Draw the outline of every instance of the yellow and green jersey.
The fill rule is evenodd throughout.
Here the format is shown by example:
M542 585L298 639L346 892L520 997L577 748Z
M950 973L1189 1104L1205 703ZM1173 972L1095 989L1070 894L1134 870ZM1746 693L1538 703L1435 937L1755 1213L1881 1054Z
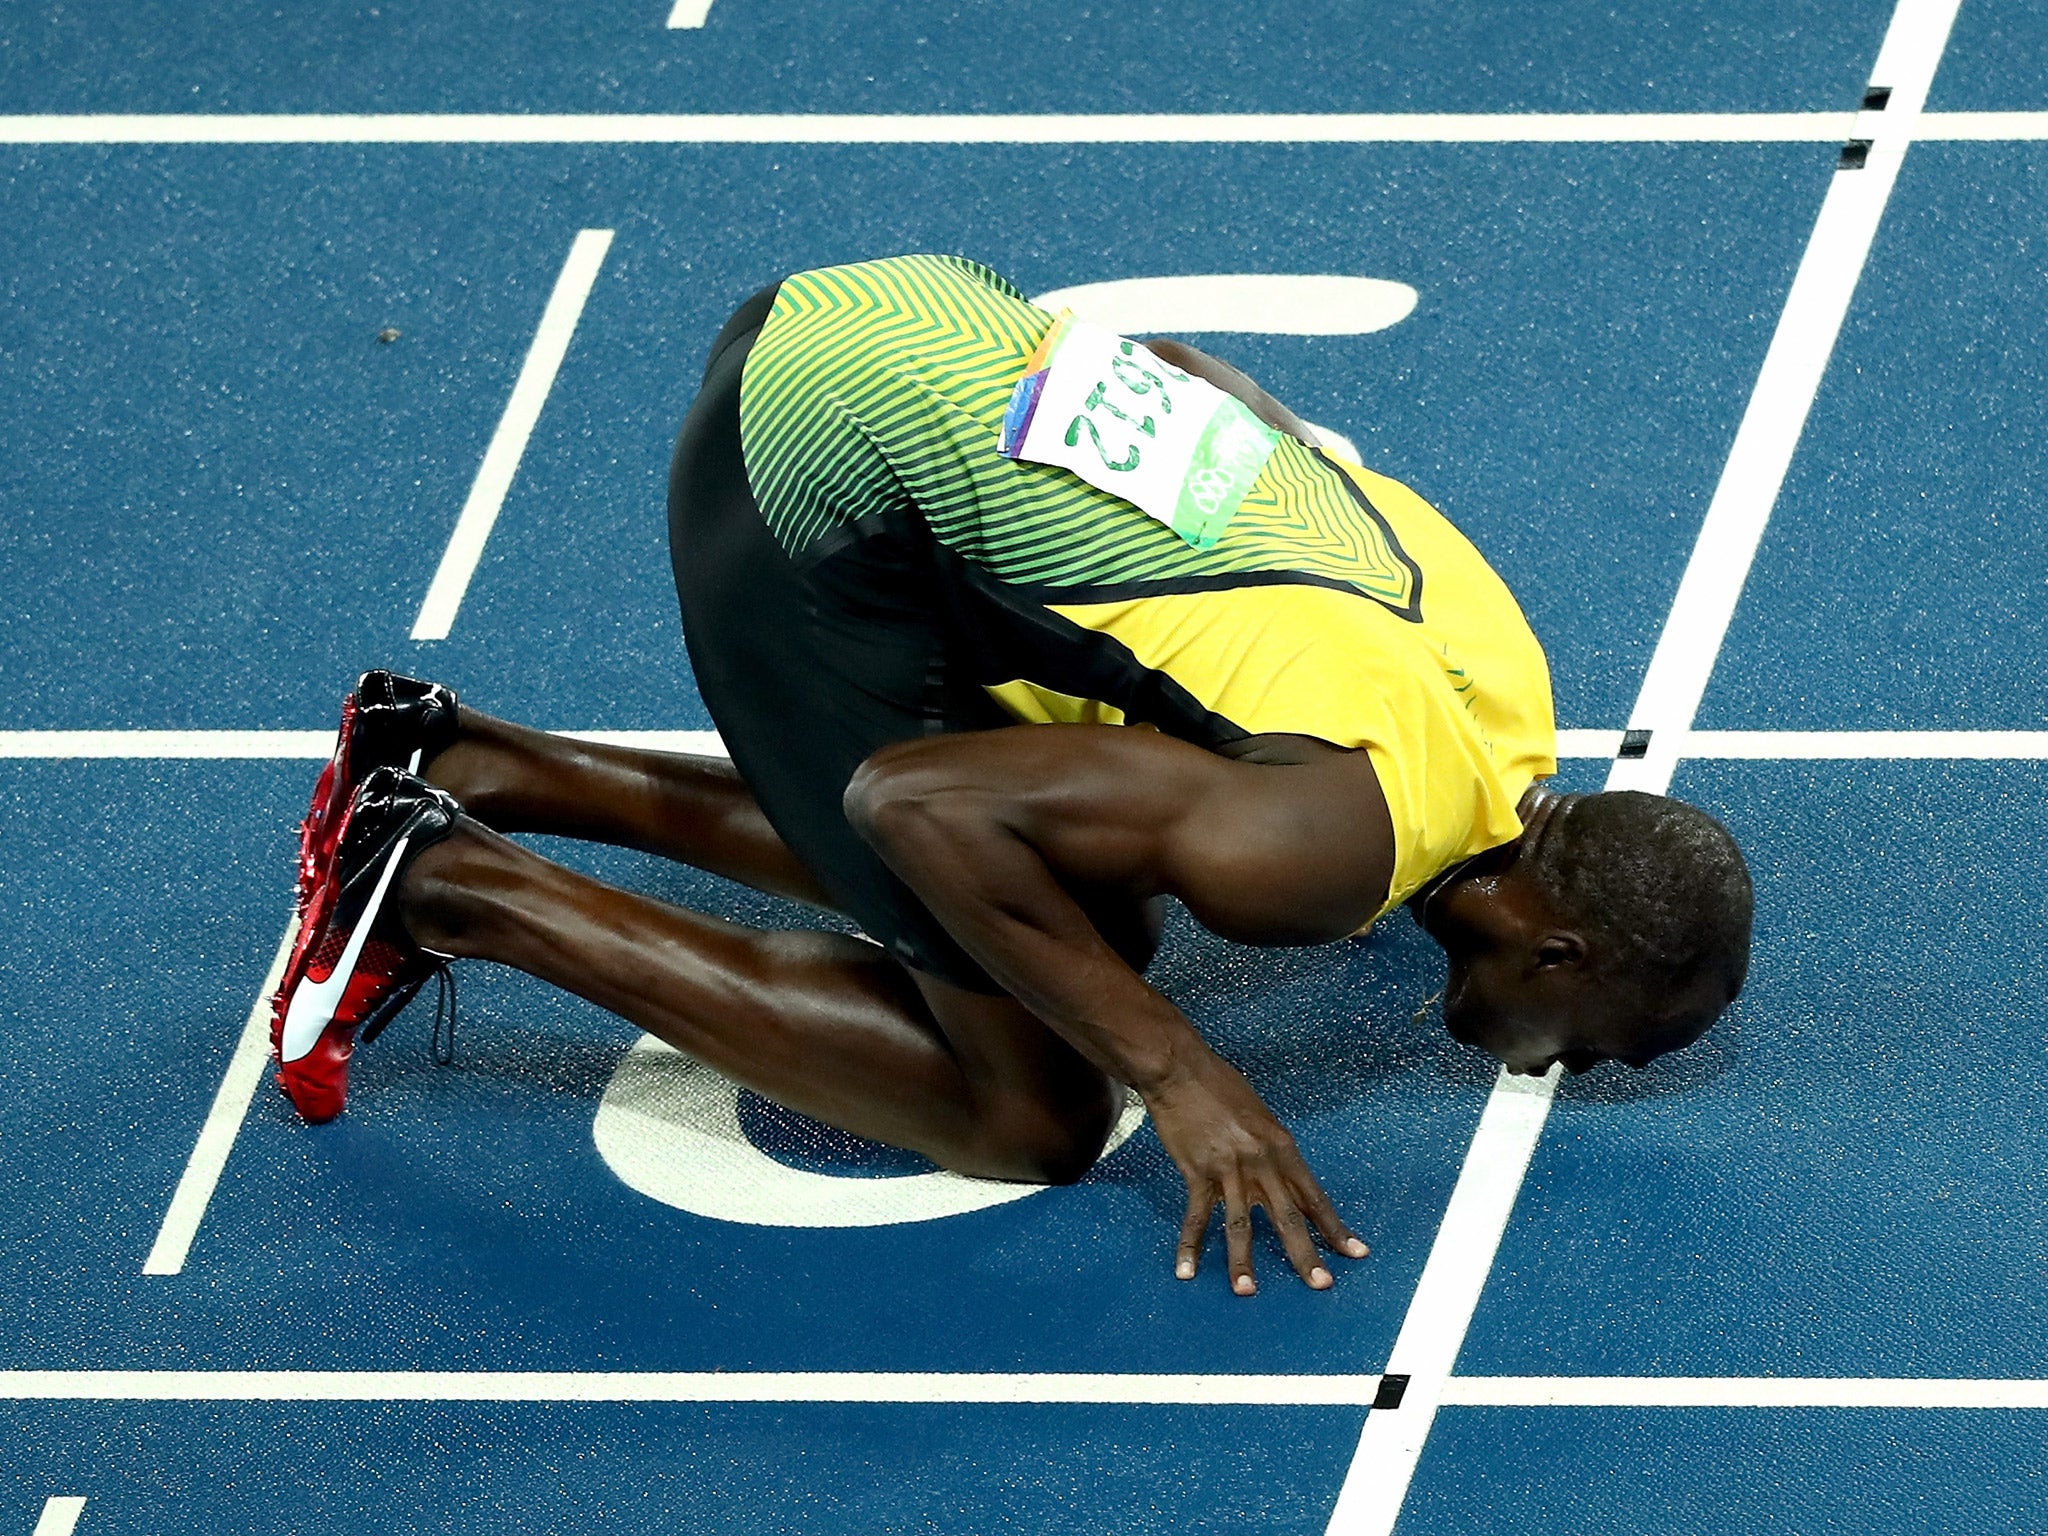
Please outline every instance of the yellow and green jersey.
M934 543L953 634L989 695L1018 721L1142 724L1214 749L1251 734L1302 733L1371 755L1392 815L1397 857L1387 910L1453 863L1518 835L1517 802L1530 783L1555 771L1551 690L1544 656L1508 588L1451 524L1406 486L1284 437L1217 543L1197 550L1155 519L1064 469L1005 458L997 449L1009 397L1054 319L988 268L955 257L906 256L787 277L744 367L740 424L748 478L769 528L798 563L825 558L867 529L921 527Z

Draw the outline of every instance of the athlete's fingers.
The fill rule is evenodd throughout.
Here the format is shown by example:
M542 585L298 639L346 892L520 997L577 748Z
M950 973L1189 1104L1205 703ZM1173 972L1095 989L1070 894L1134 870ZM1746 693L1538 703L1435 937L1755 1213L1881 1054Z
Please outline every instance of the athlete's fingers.
M1306 1220L1282 1184L1278 1195L1268 1195L1261 1200L1291 1263L1300 1277L1312 1288L1325 1289L1333 1285L1333 1278L1322 1262Z
M1176 1277L1183 1280L1193 1279L1196 1272L1210 1216L1215 1204L1214 1190L1205 1184L1199 1187L1190 1184L1187 1209L1181 1226L1176 1255Z
M1333 1204L1316 1179L1304 1166L1295 1182L1301 1209L1312 1223L1326 1245L1334 1251L1355 1259L1367 1256L1370 1248L1351 1231L1338 1214Z
M1240 1296L1250 1296L1257 1290L1252 1260L1252 1225L1249 1201L1240 1177L1233 1173L1223 1183L1224 1225L1229 1270L1233 1290Z

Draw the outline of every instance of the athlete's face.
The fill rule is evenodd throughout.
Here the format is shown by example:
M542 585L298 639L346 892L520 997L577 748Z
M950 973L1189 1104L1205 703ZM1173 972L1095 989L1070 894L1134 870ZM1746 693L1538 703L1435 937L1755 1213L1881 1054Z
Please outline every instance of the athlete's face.
M1525 866L1528 852L1571 801L1538 788L1520 807L1527 830L1520 842L1483 857L1423 901L1418 914L1424 927L1445 948L1449 969L1443 1004L1444 1023L1454 1038L1491 1054L1514 1073L1541 1077L1557 1064L1576 1074L1610 1059L1639 1067L1665 1051L1691 1042L1704 1026L1647 1030L1632 1003L1593 974L1586 938L1554 911Z
M1443 1017L1448 1032L1460 1042L1488 1052L1516 1075L1542 1076L1557 1064L1570 1073L1584 1073L1603 1061L1614 1060L1638 1069L1667 1047L1647 1041L1612 1009L1563 954L1549 959L1494 951L1452 960L1444 996Z

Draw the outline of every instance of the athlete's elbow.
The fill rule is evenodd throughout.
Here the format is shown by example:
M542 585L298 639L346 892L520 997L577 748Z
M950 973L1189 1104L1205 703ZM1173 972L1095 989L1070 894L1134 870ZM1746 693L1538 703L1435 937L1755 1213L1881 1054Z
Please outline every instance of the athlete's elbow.
M887 746L864 761L850 778L842 797L842 810L849 824L871 846L885 855L931 840L948 820L947 793L902 752Z

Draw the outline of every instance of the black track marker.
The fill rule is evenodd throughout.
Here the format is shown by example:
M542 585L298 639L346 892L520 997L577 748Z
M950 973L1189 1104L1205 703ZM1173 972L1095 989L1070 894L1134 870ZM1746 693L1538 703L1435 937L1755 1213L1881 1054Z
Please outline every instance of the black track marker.
M1372 1405L1374 1410L1397 1409L1400 1405L1411 1377L1406 1374L1386 1374L1381 1377Z
M1863 111L1883 111L1887 106L1892 93L1890 87L1870 87L1865 91L1861 105Z
M1850 141L1841 148L1837 169L1848 170L1859 170L1864 168L1873 141L1859 139Z
M1652 733L1645 729L1630 729L1625 732L1617 755L1624 759L1640 759L1646 756Z

